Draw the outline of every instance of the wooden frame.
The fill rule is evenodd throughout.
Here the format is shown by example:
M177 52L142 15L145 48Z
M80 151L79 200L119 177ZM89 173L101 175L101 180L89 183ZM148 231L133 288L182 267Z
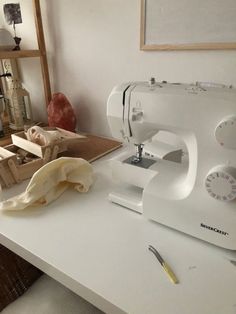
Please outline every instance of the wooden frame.
M184 43L173 44L171 43L164 44L152 43L150 44L146 42L146 34L147 30L146 27L147 23L146 19L147 7L147 1L149 0L141 0L141 13L140 34L140 50L148 51L157 50L223 50L236 49L236 35L235 38L235 42L216 42Z
M50 82L48 66L47 58L46 53L46 48L44 36L43 26L41 12L40 4L40 0L33 0L33 4L35 21L38 45L40 53L40 60L41 64L42 74L43 81L46 106L48 105L52 98Z
M37 35L38 49L34 50L30 50L8 51L0 51L0 59L11 59L24 58L39 57L40 59L42 76L44 89L45 102L46 106L48 105L51 100L52 96L50 82L48 66L47 58L46 53L46 49L44 36L42 20L40 4L40 0L32 0L33 6L34 15L36 32Z

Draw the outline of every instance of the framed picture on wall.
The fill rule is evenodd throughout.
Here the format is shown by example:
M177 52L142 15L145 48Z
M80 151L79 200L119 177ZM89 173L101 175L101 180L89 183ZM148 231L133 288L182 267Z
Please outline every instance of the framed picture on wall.
M236 49L236 1L234 0L170 0L141 0L141 19L140 50L183 50L206 49Z

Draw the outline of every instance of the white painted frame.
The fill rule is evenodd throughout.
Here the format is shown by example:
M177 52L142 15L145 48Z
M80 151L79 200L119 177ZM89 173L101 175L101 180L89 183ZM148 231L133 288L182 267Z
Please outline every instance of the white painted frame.
M141 19L140 42L140 50L221 50L236 49L236 31L235 34L235 39L226 42L222 39L225 38L230 37L228 33L234 33L234 29L236 28L236 24L233 20L228 18L227 14L230 16L232 13L232 2L230 8L224 6L224 15L222 16L222 20L218 19L223 26L224 20L229 24L227 31L223 29L221 34L222 40L215 42L211 40L211 34L205 33L203 34L209 37L209 42L205 40L202 43L201 41L197 42L171 42L161 43L157 41L151 43L147 41L147 34L151 34L152 30L152 26L150 26L150 22L147 18L148 14L148 10L153 10L152 6L157 4L158 1L161 7L163 4L162 0L155 0L155 3L151 0L141 0ZM211 27L210 26L211 19L209 14L209 22L206 18L201 25L202 29ZM194 6L197 0L188 0L188 4L192 2ZM178 11L178 0L173 4L176 4L176 8ZM236 1L235 3L235 8L233 2L233 8L236 12ZM161 34L165 37L165 28ZM211 0L205 0L205 3L210 3ZM191 32L191 28L187 28L186 31ZM161 20L157 17L155 23ZM184 18L181 23L185 23ZM232 29L230 29L231 24L232 22ZM154 26L158 28L158 24ZM169 16L170 20L173 17ZM213 9L217 10L217 7ZM219 16L221 13L219 10ZM206 22L206 25L202 24ZM173 12L173 6L172 9L172 14ZM212 15L212 17L216 17ZM166 18L168 19L168 15Z

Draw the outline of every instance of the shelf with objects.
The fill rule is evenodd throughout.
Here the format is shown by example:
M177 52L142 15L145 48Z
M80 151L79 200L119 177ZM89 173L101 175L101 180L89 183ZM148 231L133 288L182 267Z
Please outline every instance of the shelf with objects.
M17 60L20 58L40 58L40 62L42 75L45 103L46 108L52 98L46 50L40 5L40 0L32 0L33 6L35 25L36 33L37 37L38 49L32 50L20 50L20 38L17 37L15 33L15 37L7 38L7 31L4 29L0 29L0 37L2 33L2 37L0 43L0 60L2 67L0 74L10 73L12 76L3 79L0 85L0 87L2 98L2 103L4 100L7 113L7 118L5 112L1 114L3 125L3 131L5 135L4 137L0 137L0 146L5 146L11 142L11 134L24 128L24 124L29 124L31 108L29 94L22 86L20 78L18 74L17 65ZM5 17L13 19L7 24L12 24L15 32L15 24L19 23L18 17L20 11L16 6L20 4L9 4L9 7L4 8ZM12 16L9 15L13 12ZM17 11L17 14L13 11Z

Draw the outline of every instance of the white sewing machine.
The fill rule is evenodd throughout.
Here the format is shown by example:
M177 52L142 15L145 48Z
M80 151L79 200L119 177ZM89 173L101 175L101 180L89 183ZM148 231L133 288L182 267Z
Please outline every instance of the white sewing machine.
M227 249L236 250L236 92L234 88L209 83L183 84L156 83L153 78L148 82L135 82L123 84L114 88L108 99L107 112L108 120L113 136L136 145L136 154L129 150L111 161L113 179L117 182L117 190L108 195L110 200L121 205L142 213L148 218L193 236Z

